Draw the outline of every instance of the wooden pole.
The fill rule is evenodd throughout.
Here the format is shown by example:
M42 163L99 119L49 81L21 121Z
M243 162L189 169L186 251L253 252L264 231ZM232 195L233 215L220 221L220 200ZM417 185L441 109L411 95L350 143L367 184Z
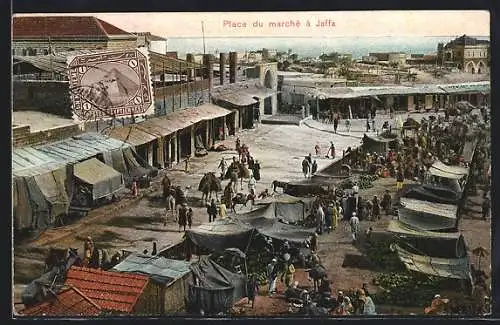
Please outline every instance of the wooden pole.
M179 108L182 108L182 97L183 91L182 74L182 61L180 61L179 64L179 69L178 73L179 77L179 84L180 88L179 97L180 102L179 104Z
M165 63L163 60L162 64L163 76L163 85L162 89L163 93L163 102L165 109L165 113L167 113L166 110L166 97L165 88L166 76L165 67Z

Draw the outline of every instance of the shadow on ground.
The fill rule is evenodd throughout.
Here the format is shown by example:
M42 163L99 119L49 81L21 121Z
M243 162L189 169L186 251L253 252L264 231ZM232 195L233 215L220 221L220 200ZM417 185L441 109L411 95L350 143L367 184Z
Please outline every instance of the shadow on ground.
M135 216L119 216L102 223L104 225L131 228L143 225L149 225L153 223L159 223L164 221L164 217L160 214L152 216L141 216L143 217Z

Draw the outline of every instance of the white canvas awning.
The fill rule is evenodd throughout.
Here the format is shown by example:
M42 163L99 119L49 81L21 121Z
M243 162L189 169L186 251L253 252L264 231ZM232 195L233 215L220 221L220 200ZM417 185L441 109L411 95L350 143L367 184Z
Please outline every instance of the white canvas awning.
M442 216L448 218L456 219L457 209L458 209L456 205L439 203L435 203L426 201L409 198L402 197L400 200L400 204L405 208L409 210L438 216Z
M457 174L446 172L431 166L429 169L429 173L433 176L451 179L460 179L464 177L464 175Z
M439 161L437 161L433 163L431 167L435 168L447 173L464 176L468 175L469 171L468 168L460 166L455 165L451 166L452 165L447 165Z

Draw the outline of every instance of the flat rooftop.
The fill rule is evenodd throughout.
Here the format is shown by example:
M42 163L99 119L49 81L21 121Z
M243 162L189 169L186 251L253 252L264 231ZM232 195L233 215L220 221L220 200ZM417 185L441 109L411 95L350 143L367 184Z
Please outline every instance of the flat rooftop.
M64 126L79 124L73 120L56 115L37 111L14 111L12 115L12 121L13 127L15 126L30 125L30 132L36 132Z

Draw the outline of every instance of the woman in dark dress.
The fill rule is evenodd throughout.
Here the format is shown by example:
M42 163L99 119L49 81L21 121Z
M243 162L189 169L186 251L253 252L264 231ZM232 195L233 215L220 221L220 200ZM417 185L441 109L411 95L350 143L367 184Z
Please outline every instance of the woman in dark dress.
M374 196L372 202L372 215L374 220L379 220L380 218L380 206L379 201L377 196Z
M186 215L187 223L189 229L191 229L193 215L193 211L192 208L189 208Z
M251 274L249 279L247 283L247 289L248 303L251 303L252 307L252 310L254 307L255 298L258 294L258 291L259 289L257 280L255 275Z
M184 232L186 230L187 218L187 212L188 212L186 203L185 203L180 207L179 211L178 220L179 228L179 232L180 232L182 227L184 228Z
M253 175L256 181L259 181L261 179L260 172L260 162L257 160L254 161L252 172L253 170Z

